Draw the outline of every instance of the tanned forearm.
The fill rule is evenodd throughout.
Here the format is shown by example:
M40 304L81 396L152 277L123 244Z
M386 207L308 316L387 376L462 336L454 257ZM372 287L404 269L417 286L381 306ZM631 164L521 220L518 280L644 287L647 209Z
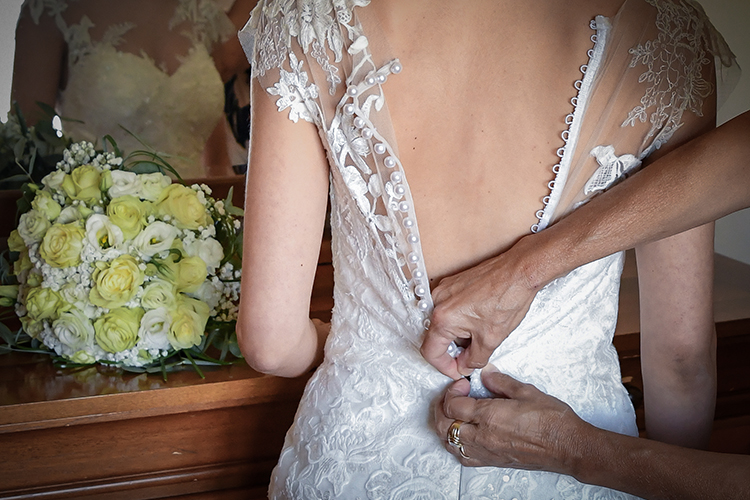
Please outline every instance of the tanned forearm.
M714 220L737 210L750 206L750 112L746 112L711 132L695 139L661 158L635 175L590 202L539 234L524 238L508 252L515 252L531 286L537 288L581 265L622 250L669 236Z
M566 463L574 464L568 472L581 481L627 492L647 499L692 500L737 500L750 498L750 456L723 454L687 449L650 440L626 436L598 429L581 421L579 427L586 427L578 434L580 447L575 451L576 457Z

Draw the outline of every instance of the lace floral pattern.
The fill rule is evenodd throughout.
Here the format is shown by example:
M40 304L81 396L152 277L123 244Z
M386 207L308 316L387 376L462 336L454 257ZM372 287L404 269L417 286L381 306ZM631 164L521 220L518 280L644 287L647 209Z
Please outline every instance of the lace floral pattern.
M711 29L706 16L699 16L695 7L686 3L663 0L645 0L657 9L656 27L660 30L657 38L629 50L632 55L631 66L643 65L647 68L640 76L639 82L647 82L649 86L639 104L630 111L622 126L633 125L638 121L642 123L650 121L651 127L645 138L654 140L641 155L641 160L668 141L680 126L684 111L689 110L701 117L703 100L713 92L714 85L703 78L704 67L711 62L706 49L712 47L710 39Z

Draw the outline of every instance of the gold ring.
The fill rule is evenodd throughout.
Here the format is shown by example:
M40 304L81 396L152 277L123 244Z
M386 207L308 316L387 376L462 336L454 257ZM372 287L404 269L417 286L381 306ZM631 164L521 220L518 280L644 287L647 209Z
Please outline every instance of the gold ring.
M455 420L451 425L448 430L448 443L453 446L458 448L461 455L464 459L469 459L465 452L463 444L460 441L460 427L464 422L459 420Z

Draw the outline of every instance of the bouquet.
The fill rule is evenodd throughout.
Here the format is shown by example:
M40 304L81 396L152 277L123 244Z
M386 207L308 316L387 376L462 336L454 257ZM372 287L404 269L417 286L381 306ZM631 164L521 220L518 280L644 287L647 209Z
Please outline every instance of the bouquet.
M231 205L231 191L226 201L213 200L209 186L177 184L161 172L154 154L148 160L124 161L111 138L115 152L96 151L90 142L75 143L65 150L56 170L42 178L41 185L29 184L24 188L19 223L8 239L18 289L3 287L0 294L15 298L15 310L23 329L8 342L18 348L24 338L31 347L50 349L64 365L109 364L137 371L157 371L183 364L197 364L223 362L228 352L239 356L234 333L237 312L240 274L241 210ZM220 352L218 359L209 357L206 351L213 344Z

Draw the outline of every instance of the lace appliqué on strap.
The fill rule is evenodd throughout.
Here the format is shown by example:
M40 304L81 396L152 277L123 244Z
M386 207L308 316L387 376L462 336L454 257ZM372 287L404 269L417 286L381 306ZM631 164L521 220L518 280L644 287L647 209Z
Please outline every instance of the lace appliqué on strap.
M630 49L633 58L629 66L633 68L640 64L645 65L647 69L639 78L639 82L647 82L651 84L641 99L641 104L632 109L621 126L635 125L636 121L643 123L650 119L651 127L645 139L655 138L640 156L641 160L666 143L681 126L683 112L687 109L701 117L703 100L713 92L714 85L702 77L704 66L711 61L706 52L706 48L711 46L709 21L703 16L699 16L695 8L682 2L675 2L664 0L645 0L657 9L656 27L660 30L657 38Z
M292 71L288 72L283 69L280 70L280 81L267 89L268 94L280 96L276 103L280 112L290 107L289 119L296 123L299 118L312 123L315 117L319 114L314 106L314 99L318 97L318 90L316 85L312 83L308 84L308 74L302 70L303 61L298 61L294 53L290 51L290 64Z
M256 54L252 55L254 76L264 76L267 71L282 66L290 49L292 37L297 40L305 54L310 53L328 76L329 92L332 96L341 80L338 74L338 68L331 64L326 49L326 45L333 53L335 62L342 61L344 42L341 27L345 27L352 39L352 8L369 5L370 0L336 0L332 2L325 0L302 0L297 2L285 1L270 2L254 10L246 30L256 33L254 42L242 42L247 52L248 44L254 43Z

